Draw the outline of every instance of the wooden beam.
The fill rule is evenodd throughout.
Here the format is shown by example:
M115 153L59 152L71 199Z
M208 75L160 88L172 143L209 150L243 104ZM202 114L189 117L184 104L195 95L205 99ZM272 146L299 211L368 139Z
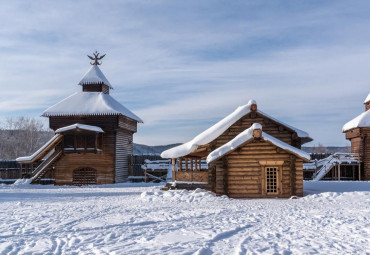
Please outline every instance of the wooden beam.
M178 162L179 160L179 171L182 171L182 158L179 158Z
M337 165L338 177L338 181L342 180L341 179L341 175L340 164Z
M355 169L354 165L352 165L352 169L353 181L355 180Z
M175 169L176 163L176 159L174 158L171 159L172 165L172 171L173 171L177 170Z
M361 181L361 163L359 163L359 181Z

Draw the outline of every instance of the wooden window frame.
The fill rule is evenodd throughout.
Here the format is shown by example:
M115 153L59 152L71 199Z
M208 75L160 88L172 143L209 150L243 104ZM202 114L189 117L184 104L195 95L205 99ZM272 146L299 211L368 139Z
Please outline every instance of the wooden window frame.
M284 161L258 161L261 166L261 174L262 190L262 194L265 195L270 196L274 196L282 194L282 172ZM267 192L267 178L266 171L267 173L267 168L276 168L277 170L276 180L277 184L277 193L273 193Z
M267 195L276 195L280 194L281 189L280 186L280 180L279 175L280 171L279 167L275 166L266 166L265 168L264 166L265 173L265 177L264 182L265 180L265 186L266 190L265 191ZM270 181L275 182L276 190L275 192L269 191L269 180L268 171L269 172L276 171L275 174L275 180L270 180ZM270 185L274 185L273 183ZM271 169L272 169L274 170L271 171ZM270 174L272 174L271 172Z

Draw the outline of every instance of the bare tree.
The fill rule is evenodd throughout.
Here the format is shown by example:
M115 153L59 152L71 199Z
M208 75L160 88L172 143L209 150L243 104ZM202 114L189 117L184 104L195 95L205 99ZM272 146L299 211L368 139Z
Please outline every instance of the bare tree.
M328 152L327 148L320 143L316 146L315 144L312 149L312 153L328 153Z
M52 134L44 125L42 121L35 118L23 117L18 117L14 118L7 118L4 124L0 126L0 159L14 159L20 156L26 156L31 154L41 147L46 140L50 138Z

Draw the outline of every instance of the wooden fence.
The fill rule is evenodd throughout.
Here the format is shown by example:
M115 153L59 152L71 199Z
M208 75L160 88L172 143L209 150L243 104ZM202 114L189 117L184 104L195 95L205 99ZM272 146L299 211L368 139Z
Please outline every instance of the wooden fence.
M140 167L144 164L146 159L153 161L151 160L161 160L162 158L158 155L133 155L132 154L130 163L131 161L132 176L144 176L144 172L142 168Z
M10 161L0 161L0 179L17 179L21 178L22 174L20 167L20 165L14 160Z
M320 160L328 157L333 154L331 153L310 153L311 160Z
M17 179L22 178L22 173L20 167L20 165L14 160L10 160L8 161L0 161L0 179ZM158 155L132 155L130 160L132 172L131 176L144 176L144 172L141 166L146 163L145 162L146 159L151 160L161 160L162 158ZM50 175L44 177L46 178L53 178L55 173L51 173Z

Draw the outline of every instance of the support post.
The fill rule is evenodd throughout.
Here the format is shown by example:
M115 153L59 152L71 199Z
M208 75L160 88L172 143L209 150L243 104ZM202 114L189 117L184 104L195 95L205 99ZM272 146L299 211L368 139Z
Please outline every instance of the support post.
M179 158L178 161L179 167L178 165L179 171L182 171L182 158Z
M359 163L359 175L358 178L359 176L359 181L361 181L361 163Z
M172 181L176 180L176 159L174 158L172 158Z
M342 180L341 179L341 175L340 164L337 165L338 173L338 181Z
M352 165L352 169L353 181L355 180L355 169L354 165Z

